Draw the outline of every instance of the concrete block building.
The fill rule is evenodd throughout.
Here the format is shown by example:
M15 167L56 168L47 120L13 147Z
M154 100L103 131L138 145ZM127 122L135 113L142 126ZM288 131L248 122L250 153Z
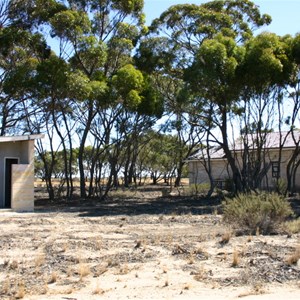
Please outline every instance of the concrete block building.
M267 133L261 152L263 160L261 165L264 175L261 179L259 188L264 189L276 189L277 177L281 178L283 182L287 182L287 166L294 152L296 146L291 134L275 132ZM210 156L210 171L215 185L223 190L226 186L226 183L232 179L231 169L225 154L222 149L212 149ZM208 159L206 154L200 151L188 159L189 175L189 184L195 184L210 183L207 168ZM244 150L242 141L239 138L234 144L231 151L237 162L237 166L243 166L243 161L242 159ZM255 158L257 150L255 142L251 142L255 138L248 137L249 142L248 145L250 147L249 154ZM300 167L296 169L295 176L295 190L300 191ZM295 141L300 141L300 131L295 131L294 134ZM280 151L280 143L281 139L284 141ZM281 134L284 138L280 138Z
M45 136L41 134L36 135L12 136L4 136L0 137L0 209L3 208L11 209L15 211L34 211L34 141Z

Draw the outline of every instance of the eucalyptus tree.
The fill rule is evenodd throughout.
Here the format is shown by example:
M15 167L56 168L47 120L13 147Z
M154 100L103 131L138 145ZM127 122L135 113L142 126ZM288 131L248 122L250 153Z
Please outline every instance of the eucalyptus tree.
M271 164L265 159L269 156L266 150L266 144L268 133L274 130L280 132L278 141L279 145L278 161L281 161L282 149L290 131L284 132L284 118L286 118L284 108L286 105L285 92L290 83L294 72L294 68L290 53L289 38L285 37L280 37L271 33L263 33L247 41L245 45L246 52L244 62L240 67L238 72L241 78L241 83L243 88L241 100L239 103L239 116L242 121L242 126L241 134L243 153L243 165L241 166L244 186L252 189L259 187L262 179L266 174ZM279 180L280 169L279 168L277 180Z
M286 89L286 93L291 103L291 110L288 116L284 119L285 123L289 126L289 131L294 142L295 148L291 157L288 162L286 171L287 175L287 192L294 193L296 190L296 173L299 167L300 163L299 157L300 155L300 141L298 133L300 129L296 127L299 126L300 96L300 34L297 34L293 39L288 35L285 39L290 48L291 61L292 61L294 67L294 71L290 77L289 87Z
M0 135L16 133L22 133L26 131L22 122L26 116L32 114L36 108L32 103L34 96L32 93L32 82L31 78L34 73L39 62L48 57L50 52L43 37L39 34L34 34L13 26L7 21L0 29L0 108L1 112L0 117Z
M69 65L61 58L52 53L50 57L39 64L34 77L36 99L37 97L36 106L41 107L40 114L35 117L40 119L40 126L39 130L44 130L43 126L47 128L46 132L48 139L52 160L44 160L48 170L47 182L50 182L54 169L57 153L61 153L62 162L64 166L64 177L60 176L63 184L66 184L66 196L71 199L74 191L73 180L73 166L74 162L73 139L73 134L76 123L73 113L72 108L74 104L70 96L69 90L74 83L73 80L74 76L71 72ZM42 156L48 151L41 144L39 148L39 155ZM34 118L29 118L29 123ZM34 123L37 124L37 119ZM57 138L54 140L54 135Z
M133 182L133 178L137 175L135 173L137 157L140 150L140 145L143 132L149 130L155 123L157 119L161 116L163 108L162 103L162 99L155 89L153 88L151 78L142 73L131 65L126 65L117 72L112 81L114 89L119 98L123 103L123 108L116 119L115 126L115 130L118 135L118 140L115 137L113 147L114 151L110 152L110 156L115 166L119 165L119 171L122 169L125 187Z
M79 149L78 158L80 178L81 197L86 196L83 158L88 137L96 138L90 134L93 127L99 124L98 120L107 114L98 115L104 110L110 115L115 115L115 120L122 108L126 109L135 106L134 101L140 101L141 87L129 89L127 94L125 85L122 89L120 82L116 85L114 77L126 76L130 77L136 71L132 64L131 53L135 46L139 37L145 29L144 25L143 0L125 1L110 0L106 1L87 0L89 1L73 0L60 1L50 0L43 1L35 0L18 1L11 1L12 5L11 15L14 23L23 28L49 33L59 46L58 56L66 62L69 68L67 84L68 92L65 97L60 99L64 107L68 106L73 118L77 122L72 135L76 132L79 140ZM96 143L97 147L101 146L102 141L111 142L111 127L102 133L106 136L100 139L100 144ZM64 136L57 132L63 142ZM63 127L68 126L65 121ZM67 128L68 136L70 132Z
M185 161L188 157L197 147L200 144L203 137L200 133L201 129L200 122L195 122L195 117L192 112L198 104L192 100L183 80L184 62L180 60L182 49L179 47L173 47L170 43L167 37L163 36L158 37L150 35L143 39L135 56L136 63L141 70L151 76L153 84L158 92L164 100L164 124L162 122L159 130L163 132L176 132L177 136L177 147L176 162L177 160L175 186L180 185L181 176Z
M143 133L143 138L146 142L141 149L138 154L137 160L137 164L140 173L141 173L146 177L150 177L152 181L152 184L156 184L163 179L165 183L170 183L170 181L175 175L176 171L178 148L178 142L176 137L170 134L166 134L158 132L151 130Z
M197 115L199 124L207 124L207 135L222 147L228 160L232 172L236 190L243 190L241 175L235 158L230 151L228 132L228 118L233 112L234 103L239 100L241 88L237 74L237 68L242 63L245 51L242 44L253 36L253 30L263 25L270 23L271 19L268 15L261 15L257 6L252 1L234 1L218 0L199 5L191 4L176 5L169 8L157 19L153 21L151 28L152 35L149 39L150 43L153 39L157 45L153 53L144 51L150 57L149 61L154 63L156 70L161 71L164 76L168 76L182 82L179 90L187 91L197 105L190 106L191 110L187 110L188 115ZM221 139L215 137L211 129L216 126L220 131ZM195 113L195 108L199 110Z

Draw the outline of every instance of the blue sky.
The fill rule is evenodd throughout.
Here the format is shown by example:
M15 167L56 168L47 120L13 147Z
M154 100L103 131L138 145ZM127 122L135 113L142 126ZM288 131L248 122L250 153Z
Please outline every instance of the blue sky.
M300 34L300 0L254 0L253 2L259 6L261 13L266 13L271 15L273 21L268 27L264 27L263 30L273 32L279 35L283 35L288 34L295 35L298 31ZM179 4L187 3L191 3L200 4L209 1L199 0L156 0L144 0L145 6L145 11L148 25L154 18L158 17L162 12L172 5Z

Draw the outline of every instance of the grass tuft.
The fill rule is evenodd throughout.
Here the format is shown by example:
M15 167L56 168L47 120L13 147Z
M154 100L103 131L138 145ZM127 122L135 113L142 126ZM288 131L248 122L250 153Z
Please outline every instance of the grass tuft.
M54 270L51 274L50 278L48 282L50 284L57 282L57 278L58 278L57 274Z
M240 261L239 252L235 249L234 248L233 254L232 267L237 267L239 265Z
M283 224L283 229L289 234L295 234L300 233L300 217L297 219L292 221L288 221Z
M300 244L295 250L287 259L287 264L289 265L293 265L297 264L300 258Z
M25 296L25 285L23 281L18 283L18 288L16 293L15 296L16 299L23 299Z
M78 271L80 276L80 280L81 280L85 277L89 275L91 271L90 270L89 266L85 264L81 263L79 265L79 269Z

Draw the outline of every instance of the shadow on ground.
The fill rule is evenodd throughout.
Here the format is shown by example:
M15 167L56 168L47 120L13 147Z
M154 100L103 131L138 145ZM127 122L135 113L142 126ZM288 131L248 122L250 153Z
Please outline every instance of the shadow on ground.
M220 210L221 206L221 201L219 197L209 199L200 197L196 198L176 196L167 196L169 197L142 198L137 198L133 197L127 198L120 198L108 199L104 201L90 200L84 200L80 199L69 201L60 200L60 201L51 202L45 199L35 201L35 212L59 212L77 212L82 217L112 216L123 215L133 215L152 214L154 215L163 214L167 215L172 214L209 214Z
M84 199L77 197L72 200L68 200L64 199L52 201L46 198L35 200L35 212L72 212L77 213L82 217L112 216L125 215L134 215L151 214L156 215L163 214L167 215L172 214L192 214L194 215L209 214L217 212L220 213L221 209L222 198L217 196L209 198L203 197L198 197L176 196L172 195L164 197L160 196L162 191L162 187L156 188L151 187L149 188L145 188L137 194L132 193L132 195L125 197L120 194L117 196L110 197L106 200L88 199ZM300 198L290 198L289 201L290 202L296 217L300 216Z

